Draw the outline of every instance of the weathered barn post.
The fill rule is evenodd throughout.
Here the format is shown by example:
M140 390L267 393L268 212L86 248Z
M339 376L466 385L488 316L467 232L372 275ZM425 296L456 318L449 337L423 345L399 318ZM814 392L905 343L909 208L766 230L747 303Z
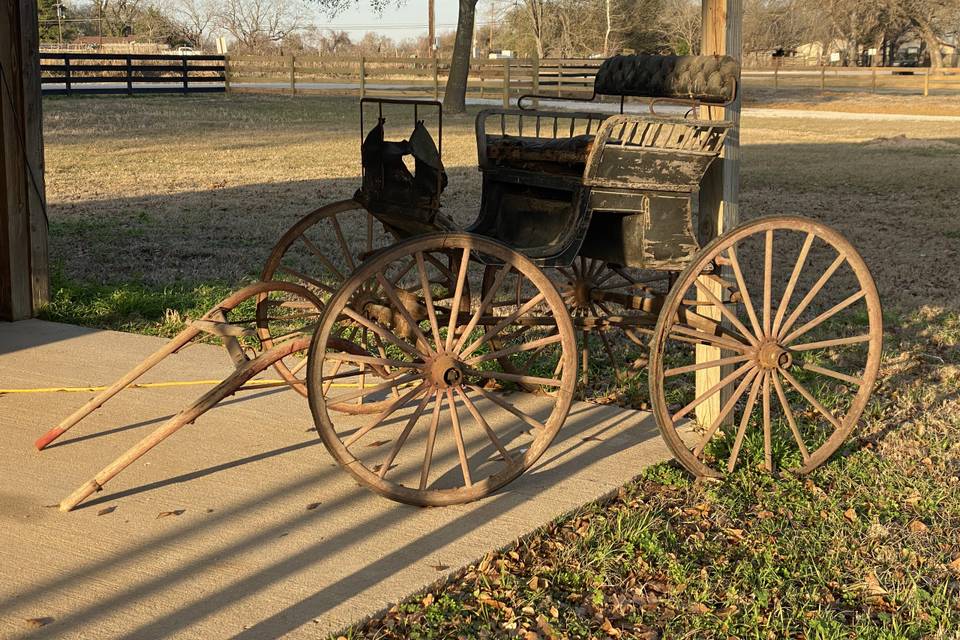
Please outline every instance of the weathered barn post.
M702 240L721 234L735 227L739 221L738 203L740 158L739 129L741 99L739 90L735 102L726 109L706 107L701 115L717 119L728 119L734 123L727 136L721 160L714 165L702 182L699 204L700 236ZM702 47L701 53L705 55L729 55L742 62L742 0L702 0L703 22ZM696 415L700 424L711 424L720 411L724 395L717 393L696 408ZM721 367L696 371L696 392L699 396L721 380ZM698 345L696 354L698 363L721 358L720 350L714 347ZM719 321L721 317L719 311L703 306L700 312ZM723 294L720 285L709 281L709 289L719 298Z
M36 0L11 0L0 7L0 320L18 320L32 317L49 298L48 264L42 132L38 26Z

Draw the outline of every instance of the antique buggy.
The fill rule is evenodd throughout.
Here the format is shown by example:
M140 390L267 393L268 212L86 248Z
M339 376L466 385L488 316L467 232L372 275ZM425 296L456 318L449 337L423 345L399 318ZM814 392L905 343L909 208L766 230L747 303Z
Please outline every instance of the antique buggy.
M439 103L413 100L361 99L362 184L353 199L325 206L300 219L274 247L258 284L233 296L175 339L158 360L203 332L219 336L237 365L240 385L269 365L309 400L316 428L329 451L359 482L392 499L420 505L458 504L485 496L525 472L549 446L566 418L575 394L594 376L630 390L646 377L649 405L668 445L682 465L698 476L717 476L742 464L809 472L838 449L863 413L878 373L882 337L880 301L868 269L850 242L823 223L795 216L759 217L719 235L711 230L712 211L699 215L697 194L706 180L713 180L732 122L708 117L736 99L739 66L729 57L617 56L602 63L593 95L619 98L619 114L593 108L575 111L523 107L546 96L524 96L516 109L485 109L476 118L476 139L482 187L479 215L462 229L440 206L448 178L442 159L443 129ZM63 503L71 508L165 436L192 420L238 386L234 380L213 391L171 421L169 430L110 466ZM148 361L37 442L41 448L153 365ZM389 140L390 109L412 115L412 131L406 139ZM624 113L625 96L649 99L649 112ZM367 132L363 114L376 108L378 122ZM437 144L421 113L437 117ZM256 312L239 313L244 301L253 301Z

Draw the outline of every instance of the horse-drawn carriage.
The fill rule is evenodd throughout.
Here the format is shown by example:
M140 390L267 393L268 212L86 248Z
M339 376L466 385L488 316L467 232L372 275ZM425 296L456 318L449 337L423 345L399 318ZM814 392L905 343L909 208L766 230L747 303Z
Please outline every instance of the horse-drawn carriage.
M353 199L321 207L296 223L274 247L258 284L239 293L194 324L152 360L157 361L203 331L221 337L239 372L172 420L165 431L121 458L63 503L69 509L164 437L192 420L259 371L271 366L309 401L316 428L331 454L362 483L395 500L422 505L456 504L485 496L520 475L538 459L556 435L588 370L604 376L630 368L625 361L638 348L650 353L634 362L630 385L636 385L644 361L651 409L670 448L683 465L698 476L717 476L743 463L810 471L837 450L862 414L877 376L882 338L880 302L867 266L840 234L817 221L793 216L760 217L719 235L697 210L699 189L721 155L733 123L702 116L736 100L739 69L733 59L724 57L618 56L604 62L596 77L594 95L620 98L620 112L553 110L523 106L549 98L524 95L516 109L485 109L476 118L476 142L483 189L478 216L462 229L440 204L448 179L442 160L443 128L439 102L361 99L361 186ZM153 365L149 360L37 443L42 447ZM413 133L391 141L386 110L406 111ZM649 98L648 112L625 113L625 97ZM378 122L368 131L364 117L375 108ZM436 112L436 144L426 120ZM238 313L244 300L253 301L255 312ZM443 438L449 454L435 454Z

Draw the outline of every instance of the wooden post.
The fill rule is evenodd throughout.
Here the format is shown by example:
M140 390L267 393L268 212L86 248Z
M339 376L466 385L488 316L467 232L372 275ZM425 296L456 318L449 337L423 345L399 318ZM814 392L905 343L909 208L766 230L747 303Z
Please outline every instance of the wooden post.
M502 99L504 108L510 108L510 58L503 58L503 94Z
M536 95L539 93L539 58L538 54L534 53L531 70L532 78L532 93ZM539 107L539 101L534 98L533 103L534 108Z
M928 68L924 74L924 79L923 94L924 98L929 96L929 85L930 69Z
M873 67L872 72L872 92L875 93L877 92L877 71L876 67Z
M189 80L188 61L186 56L183 56L182 61L182 80L183 92L185 96L189 91Z
M557 69L556 94L558 98L562 96L562 87L564 71L563 70L563 65L562 61L558 63Z
M434 100L439 100L439 61L435 55L432 60L433 70L433 84Z
M64 66L65 88L68 95L72 93L71 73L70 60L69 56L64 56Z
M126 68L127 90L128 95L133 95L132 63L132 57L128 55L126 59Z
M0 84L0 320L19 320L32 317L49 299L48 261L44 174L38 23L36 2L5 2L0 9L0 71L3 75Z
M295 59L295 55L291 54L289 58L289 80L291 95L296 95L296 82Z
M223 57L224 91L228 94L231 90L230 79L230 73L229 56L225 54Z
M740 151L739 142L740 96L743 92L738 92L737 100L720 114L710 114L711 108L704 109L706 116L720 115L734 124L727 137L721 159L714 163L702 182L699 203L700 242L727 232L739 223L738 203ZM742 0L703 0L703 30L702 53L706 55L730 55L742 62ZM696 408L696 418L700 424L709 425L719 415L724 395L718 392ZM695 374L696 393L698 397L721 380L722 369L718 367L699 370ZM722 358L721 350L699 344L696 348L696 361L700 363ZM700 313L721 321L720 311L705 305ZM723 295L721 285L712 281L704 282L716 297ZM698 300L703 295L698 289Z
M823 93L825 89L825 66L821 66L820 83L820 89L821 93Z
M477 68L479 77L480 87L480 98L483 99L484 97L484 85L483 68L484 68L482 59L477 64Z
M359 71L360 95L361 99L365 97L365 58L361 54L359 61Z
M779 87L779 76L778 78L779 70L779 61L776 61L774 68L774 91L777 92Z

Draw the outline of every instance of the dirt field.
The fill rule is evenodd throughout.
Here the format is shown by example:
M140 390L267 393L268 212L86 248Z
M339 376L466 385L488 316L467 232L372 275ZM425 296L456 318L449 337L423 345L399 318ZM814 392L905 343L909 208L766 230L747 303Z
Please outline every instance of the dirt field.
M47 183L50 205L52 257L68 281L108 284L139 282L150 288L175 284L221 283L229 287L256 276L273 243L290 224L315 206L351 196L359 184L359 129L354 99L244 95L236 96L117 99L50 99L45 102ZM960 122L861 121L794 118L747 118L743 118L742 218L785 213L807 214L836 226L858 246L873 269L886 305L906 309L957 304L960 299L960 275L945 266L957 263L960 246L960 191L955 187L960 170ZM467 223L475 214L480 195L471 115L445 119L444 158L451 177L444 207L457 219Z

